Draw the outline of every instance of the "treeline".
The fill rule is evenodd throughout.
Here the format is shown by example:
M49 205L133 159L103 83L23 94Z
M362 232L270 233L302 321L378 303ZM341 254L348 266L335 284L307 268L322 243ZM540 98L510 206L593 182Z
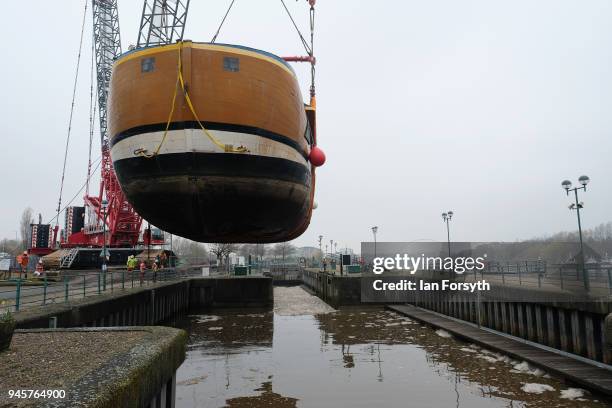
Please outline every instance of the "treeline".
M295 258L297 249L292 243L288 242L273 244L227 244L219 243L205 244L196 242L183 238L174 236L172 243L172 248L175 254L187 263L198 263L208 259L212 261L221 260L224 264L231 253L247 258L251 256L252 260L272 259L281 260L290 260Z
M612 221L604 223L590 229L586 229L582 231L583 239L586 242L612 242ZM572 242L579 239L579 232L577 231L569 231L559 232L548 236L535 238L528 241L543 242Z

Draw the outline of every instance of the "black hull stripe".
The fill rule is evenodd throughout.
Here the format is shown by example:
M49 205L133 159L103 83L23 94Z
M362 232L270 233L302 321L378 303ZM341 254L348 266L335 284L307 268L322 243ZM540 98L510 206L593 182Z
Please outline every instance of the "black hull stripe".
M301 147L299 143L289 137L278 134L261 128L249 126L212 122L202 122L206 129L211 130L223 131L250 134L262 137L282 143L293 148L308 161L308 155ZM112 137L110 143L112 147L121 141L140 134L164 131L167 125L166 123L153 124L140 126L123 131ZM171 130L200 129L200 124L196 121L182 121L180 122L171 122L169 128Z
M178 176L196 176L204 177L208 176L254 178L260 178L286 181L310 187L312 179L309 168L294 161L272 157L227 153L221 154L215 153L185 152L159 155L152 159L137 157L115 161L113 165L119 179L122 184L137 180L147 180L154 183L154 178Z

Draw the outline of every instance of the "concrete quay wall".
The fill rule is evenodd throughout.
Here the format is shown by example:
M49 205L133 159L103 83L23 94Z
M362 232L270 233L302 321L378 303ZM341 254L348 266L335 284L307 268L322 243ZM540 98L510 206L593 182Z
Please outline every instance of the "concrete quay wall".
M123 290L71 302L49 305L40 308L24 310L14 314L18 329L46 328L53 327L63 328L80 327L104 327L156 325L177 314L188 312L189 308L214 307L265 307L273 304L273 296L272 279L263 277L227 277L211 278L193 278L156 284L139 288Z
M533 288L492 285L491 291L479 296L475 293L440 291L413 291L390 298L394 294L387 294L377 302L363 302L363 304L411 304L449 316L486 327L556 349L608 364L612 364L612 303L606 299L592 299L569 293L559 293ZM361 291L363 279L359 277L341 276L310 270L303 270L303 284L324 300L334 307L362 304ZM439 281L441 277L428 277L427 282Z

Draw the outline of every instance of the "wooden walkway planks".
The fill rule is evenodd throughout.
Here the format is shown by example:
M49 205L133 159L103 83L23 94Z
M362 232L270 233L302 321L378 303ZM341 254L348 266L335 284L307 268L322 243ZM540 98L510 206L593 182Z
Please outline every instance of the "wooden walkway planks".
M589 390L612 396L612 371L542 349L522 342L480 329L469 324L461 322L409 305L388 305L387 308L426 324L446 330L457 337L479 345L483 347L503 353L515 359L523 360L548 372L563 379L576 383Z

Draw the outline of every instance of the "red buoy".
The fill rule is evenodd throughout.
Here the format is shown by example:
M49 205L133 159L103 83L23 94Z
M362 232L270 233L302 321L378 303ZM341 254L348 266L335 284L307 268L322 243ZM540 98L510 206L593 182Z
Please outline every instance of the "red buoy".
M316 167L320 167L321 166L325 163L326 159L325 152L317 146L312 146L310 154L309 159L312 165Z

